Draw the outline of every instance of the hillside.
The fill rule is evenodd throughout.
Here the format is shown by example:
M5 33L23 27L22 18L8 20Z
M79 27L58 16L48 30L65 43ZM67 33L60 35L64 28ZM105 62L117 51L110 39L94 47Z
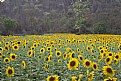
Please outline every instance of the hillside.
M18 33L35 34L41 33L52 32L69 32L74 29L73 28L71 24L70 20L73 20L74 17L70 16L68 16L69 14L68 10L70 9L73 3L77 1L78 0L5 0L5 2L1 3L0 6L0 18L9 17L16 20L17 22L17 27L11 32ZM112 28L114 28L115 32L120 32L116 30L121 28L121 22L120 24L121 16L121 5L120 0L89 0L90 2L90 13L88 17L89 22L92 24L91 30L89 31L95 31L93 30L98 22L103 22L101 21L108 23L108 27L109 26ZM1 27L0 29L2 29L2 25ZM110 33L109 31L108 33Z

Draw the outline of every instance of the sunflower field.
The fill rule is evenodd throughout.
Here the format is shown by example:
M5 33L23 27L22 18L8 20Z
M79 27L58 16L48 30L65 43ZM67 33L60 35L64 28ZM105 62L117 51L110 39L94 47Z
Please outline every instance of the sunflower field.
M0 36L0 81L121 81L121 36L119 35L113 35L93 34L95 35L89 34L78 35L72 34L53 34L49 35L36 35L16 36Z

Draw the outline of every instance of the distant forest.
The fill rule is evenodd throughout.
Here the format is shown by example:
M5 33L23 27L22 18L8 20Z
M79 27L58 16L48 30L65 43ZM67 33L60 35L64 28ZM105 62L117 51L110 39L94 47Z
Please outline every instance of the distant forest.
M23 35L30 34L38 34L57 33L65 33L84 34L121 34L121 0L5 0L5 1L0 3L0 33L1 35L18 34L25 34Z

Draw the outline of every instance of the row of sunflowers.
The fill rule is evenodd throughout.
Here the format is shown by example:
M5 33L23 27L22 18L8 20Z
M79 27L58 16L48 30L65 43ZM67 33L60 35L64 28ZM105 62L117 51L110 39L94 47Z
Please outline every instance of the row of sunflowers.
M105 35L93 34L95 35L89 34L85 35L85 34L81 35L67 34L53 34L49 35L41 35L43 36L36 35L16 36L0 36L0 81L121 81L121 36L119 35Z

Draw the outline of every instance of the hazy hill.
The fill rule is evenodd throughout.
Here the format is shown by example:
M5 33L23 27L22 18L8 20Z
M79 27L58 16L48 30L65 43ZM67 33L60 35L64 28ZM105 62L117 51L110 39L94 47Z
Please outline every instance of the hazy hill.
M35 33L43 32L41 33L48 32L70 32L71 30L69 21L67 20L68 10L75 1L78 1L76 0L5 0L5 2L0 4L0 17L4 16L5 17L9 17L14 19L18 22L17 27L17 28L13 30L16 33L26 33L28 34L33 33L37 32ZM89 19L93 25L94 26L95 26L97 22L103 21L108 23L112 28L113 26L115 30L121 28L121 22L120 24L121 16L121 5L120 0L90 0L90 7L91 13L88 15L90 16Z

